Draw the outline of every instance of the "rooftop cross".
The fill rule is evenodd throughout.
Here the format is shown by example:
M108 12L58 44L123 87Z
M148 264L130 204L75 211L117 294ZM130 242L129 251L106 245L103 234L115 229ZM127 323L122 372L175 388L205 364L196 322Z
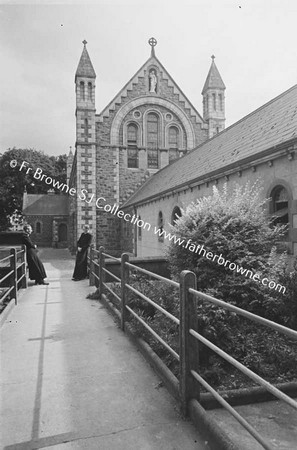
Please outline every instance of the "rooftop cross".
M157 40L153 37L151 38L150 38L148 42L151 47L151 56L155 56L155 53L154 48L157 44Z
M211 58L214 63L215 56L213 55L212 54Z
M84 40L81 42L85 45L83 46L86 46L87 42L88 41Z

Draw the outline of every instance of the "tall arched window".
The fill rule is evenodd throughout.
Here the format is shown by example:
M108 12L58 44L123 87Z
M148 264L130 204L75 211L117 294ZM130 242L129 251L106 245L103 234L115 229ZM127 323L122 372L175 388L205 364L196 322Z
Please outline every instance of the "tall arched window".
M90 81L88 84L88 99L91 100L92 100L92 84Z
M148 168L158 169L159 165L158 157L159 137L159 119L157 114L153 113L149 113L147 117L147 136L148 158Z
M159 211L158 218L158 227L161 233L163 230L164 224L163 215L162 211ZM160 242L164 242L164 237L163 233L161 236L159 233L158 237L158 241Z
M177 127L175 126L170 126L169 129L168 144L169 142L169 163L170 163L176 159L178 158L179 137L179 131Z
M275 218L274 221L275 224L288 224L289 222L288 208L289 206L289 198L287 190L282 186L280 185L273 189L271 196L272 198L272 213Z
M36 234L40 234L41 232L41 222L39 221L37 221L35 226L35 230Z
M181 210L178 206L175 206L172 212L171 220L171 224L174 225L175 225L175 221L182 215Z
M80 84L80 100L85 100L85 86L83 81L81 81Z
M138 141L138 129L137 125L133 124L129 124L127 128L127 147L128 163L127 161L128 168L138 168L138 146L137 148Z
M215 112L216 110L216 94L212 94L213 109Z
M219 94L219 106L221 111L223 111L223 95L221 94Z
M142 238L142 227L138 227L138 240L141 240ZM141 220L141 216L139 216L138 219L139 222Z
M86 142L88 138L88 119L84 119L84 136Z

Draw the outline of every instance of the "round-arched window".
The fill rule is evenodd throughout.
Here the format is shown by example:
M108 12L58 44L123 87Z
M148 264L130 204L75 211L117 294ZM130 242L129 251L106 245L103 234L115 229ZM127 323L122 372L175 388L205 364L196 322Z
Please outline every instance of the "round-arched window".
M274 217L274 223L277 224L288 224L289 222L288 208L289 206L289 196L287 190L282 186L278 186L273 189L271 196L272 198L272 213Z
M159 229L161 234L158 235L158 241L160 242L164 242L164 238L163 231L164 224L163 215L162 211L159 211L158 218L158 227Z
M37 221L35 226L35 230L36 234L40 234L41 232L41 222L39 221Z

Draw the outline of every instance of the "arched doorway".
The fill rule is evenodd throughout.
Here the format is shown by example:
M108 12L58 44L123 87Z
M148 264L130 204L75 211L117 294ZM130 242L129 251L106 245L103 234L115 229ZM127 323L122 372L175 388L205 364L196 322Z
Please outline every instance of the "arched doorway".
M58 229L58 242L66 242L67 240L67 225L64 223L60 223Z

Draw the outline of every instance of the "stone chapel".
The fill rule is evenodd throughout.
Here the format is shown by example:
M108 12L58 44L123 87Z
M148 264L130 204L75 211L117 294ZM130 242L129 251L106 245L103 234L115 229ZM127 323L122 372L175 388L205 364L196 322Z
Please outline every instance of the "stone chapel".
M225 126L225 85L216 66L213 55L209 72L202 90L203 104L203 116L199 113L156 56L155 49L157 41L153 37L148 41L151 49L149 58L107 106L97 115L95 106L96 74L86 47L87 42L83 40L83 51L75 75L76 109L76 137L75 154L70 153L68 158L67 173L69 186L74 186L80 195L69 197L69 248L74 250L83 225L89 224L96 247L103 245L110 254L118 256L122 251L133 251L133 227L96 205L96 200L100 199L110 205L116 204L121 206L147 179L166 166L171 164L205 141L224 130Z
M289 255L297 255L297 84L229 127L225 129L225 86L212 55L212 62L202 90L203 114L199 113L155 55L156 40L152 37L149 41L151 48L150 57L101 113L96 113L95 103L96 75L87 50L85 42L75 76L76 102L76 143L75 154L69 153L67 172L69 186L75 187L78 195L69 196L69 249L74 250L83 225L90 224L96 248L102 244L110 255L118 256L125 251L141 257L162 256L168 243L143 227L139 223L165 228L170 232L170 227L188 204L199 197L211 195L213 185L220 189L226 182L231 186L261 180L264 189L263 195L270 200L267 206L267 214L272 214L276 223L288 224L288 231L282 242L276 244L280 250L286 249Z

